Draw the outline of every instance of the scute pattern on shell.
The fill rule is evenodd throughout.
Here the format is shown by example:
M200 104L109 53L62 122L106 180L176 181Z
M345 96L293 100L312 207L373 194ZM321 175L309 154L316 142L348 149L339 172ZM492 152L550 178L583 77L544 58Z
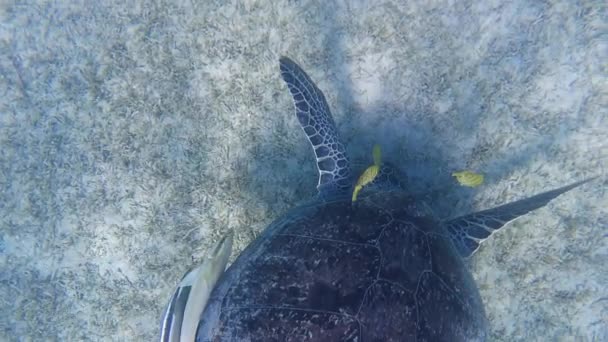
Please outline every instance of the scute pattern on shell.
M268 228L267 232L244 258L239 258L226 274L223 284L215 293L217 316L209 318L219 324L202 330L203 341L323 341L364 341L441 340L447 337L451 341L480 339L485 335L486 324L478 292L460 257L440 224L419 216L415 205L399 192L367 193L356 205L352 205L349 198L319 203L303 208L297 208Z

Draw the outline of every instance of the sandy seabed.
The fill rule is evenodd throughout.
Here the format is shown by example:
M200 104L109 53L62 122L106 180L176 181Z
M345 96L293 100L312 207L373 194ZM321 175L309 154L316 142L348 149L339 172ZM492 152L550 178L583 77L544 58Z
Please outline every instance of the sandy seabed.
M443 218L487 208L595 175L600 178L557 199L547 207L526 216L486 241L471 264L489 316L493 341L608 341L608 203L606 174L608 163L608 53L607 8L604 1L414 1L339 1L329 6L325 1L72 1L3 1L0 10L0 341L49 340L151 341L156 339L161 312L178 279L229 229L236 231L234 257L274 219L314 195L317 178L313 156L293 114L291 99L278 73L278 56L286 55L298 61L324 91L353 162L368 163L373 142L382 144L385 157L406 172L408 188L422 195ZM485 173L487 183L473 190L456 187L449 173L466 168Z

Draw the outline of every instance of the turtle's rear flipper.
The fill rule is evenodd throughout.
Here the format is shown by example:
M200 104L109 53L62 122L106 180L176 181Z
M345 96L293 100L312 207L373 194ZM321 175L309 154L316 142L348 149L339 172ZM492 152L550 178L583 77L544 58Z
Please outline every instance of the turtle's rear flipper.
M319 180L317 188L320 194L326 195L335 191L342 193L348 192L351 188L350 167L344 146L339 140L337 130L328 105L323 94L310 78L297 64L287 57L280 57L280 64L281 75L288 87L293 98L297 119L308 138L314 150L319 173Z
M524 199L503 205L495 208L474 213L456 218L445 222L446 228L455 246L462 257L469 257L478 249L479 245L493 233L511 221L536 209L543 207L552 200L562 194L595 178L594 177Z

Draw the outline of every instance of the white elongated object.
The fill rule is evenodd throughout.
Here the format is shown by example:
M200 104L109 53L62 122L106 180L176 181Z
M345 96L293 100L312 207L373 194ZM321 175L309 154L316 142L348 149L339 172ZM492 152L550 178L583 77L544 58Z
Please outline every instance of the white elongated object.
M186 273L178 285L164 313L162 322L160 342L194 342L199 321L201 315L209 298L210 294L218 280L225 270L231 252L233 236L232 232L229 232L217 243L210 254L206 256L200 265Z

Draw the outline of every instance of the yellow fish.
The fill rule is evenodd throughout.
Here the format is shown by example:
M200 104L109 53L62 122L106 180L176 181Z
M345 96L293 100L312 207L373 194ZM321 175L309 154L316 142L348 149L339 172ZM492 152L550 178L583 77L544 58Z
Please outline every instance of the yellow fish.
M476 187L480 185L484 182L484 175L464 170L466 171L461 171L452 173L452 176L454 176L460 185L471 187Z
M357 196L361 189L366 185L372 182L378 174L379 170L379 165L371 165L362 173L357 182L354 189L352 197L352 202L355 202L357 200Z
M357 182L354 189L352 197L352 202L356 202L358 194L362 188L366 185L370 183L375 179L379 172L381 164L381 149L379 145L375 144L373 148L373 156L374 164L370 166L362 173Z

